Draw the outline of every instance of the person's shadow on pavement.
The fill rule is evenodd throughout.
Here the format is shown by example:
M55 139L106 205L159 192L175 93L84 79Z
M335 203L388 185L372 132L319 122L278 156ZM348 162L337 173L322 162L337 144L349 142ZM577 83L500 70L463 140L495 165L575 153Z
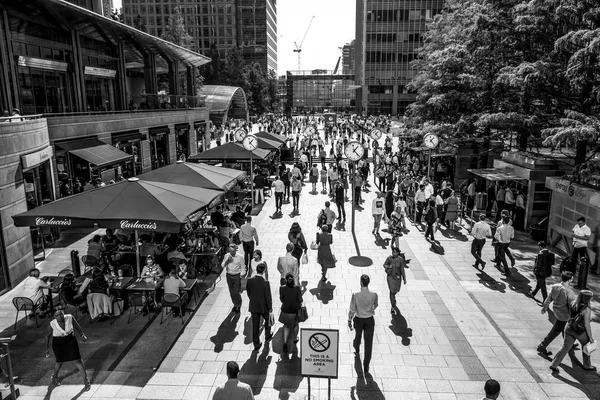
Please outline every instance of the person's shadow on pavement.
M334 298L333 293L336 287L336 286L331 284L329 281L325 282L320 280L316 288L311 289L310 292L313 296L317 296L315 297L324 304L328 304Z
M354 367L357 374L357 380L356 385L350 388L350 400L384 400L386 399L373 377L370 373L364 374L362 368L360 356L355 354Z
M296 392L304 378L301 374L301 366L300 359L296 354L292 353L287 357L283 358L276 363L277 367L275 372L274 389L279 390L279 400L288 400L292 397L290 395Z
M402 344L405 346L410 346L410 339L413 335L412 329L408 327L408 323L404 316L401 315L397 309L397 314L391 318L391 324L389 328L396 336L400 336L402 339Z
M220 325L215 335L210 338L210 340L214 345L214 352L218 353L222 351L224 343L233 342L238 335L236 328L237 322L239 321L240 315L239 313L229 313L224 320Z
M272 356L269 355L269 343L266 341L262 347L262 351L259 355L259 351L255 350L251 353L250 357L240 369L240 380L249 384L253 389L254 394L258 395L261 391L264 385L268 371L269 366L272 360Z

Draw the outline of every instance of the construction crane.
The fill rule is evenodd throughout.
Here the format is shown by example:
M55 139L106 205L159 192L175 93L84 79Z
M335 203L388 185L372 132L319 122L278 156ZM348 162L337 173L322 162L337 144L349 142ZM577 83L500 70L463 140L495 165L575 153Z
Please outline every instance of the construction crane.
M312 16L312 17L307 28L302 40L299 46L295 41L294 44L295 48L293 51L297 53L298 61L298 70L301 70L301 56L302 46L309 30L312 23L315 17L316 16Z

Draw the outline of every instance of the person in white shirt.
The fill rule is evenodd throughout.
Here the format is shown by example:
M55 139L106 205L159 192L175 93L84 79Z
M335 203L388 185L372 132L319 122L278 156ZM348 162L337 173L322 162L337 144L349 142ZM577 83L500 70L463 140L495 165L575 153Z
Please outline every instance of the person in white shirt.
M372 212L374 224L373 225L374 227L372 233L378 235L379 235L379 231L382 218L385 212L385 200L383 194L379 191L376 198L372 202Z
M482 270L485 268L486 262L483 261L481 257L482 250L485 244L487 237L491 237L492 235L491 229L488 223L486 222L486 218L485 214L480 214L478 222L474 224L471 230L471 234L473 237L471 248L471 253L476 260L474 266L476 269L480 264Z
M29 276L23 281L22 286L22 292L20 297L25 297L31 299L35 305L40 299L45 299L41 309L45 309L46 305L51 304L51 294L49 293L47 298L44 298L44 294L43 290L48 289L50 292L52 286L43 280L39 278L40 274L40 269L34 268L29 271Z
M239 314L242 303L241 290L241 276L246 274L246 270L244 261L244 257L237 253L238 245L231 243L229 246L229 253L225 255L221 266L226 269L226 278L230 294L230 296L234 306L232 311Z
M277 175L274 182L272 183L272 187L274 190L275 196L276 210L276 214L277 212L281 213L281 208L283 203L283 199L285 190L285 185L283 181L281 180L279 175Z
M226 371L228 379L223 385L216 388L212 400L254 400L252 389L248 384L240 382L238 378L239 370L239 365L234 361L227 362Z
M415 202L417 206L416 218L415 219L415 224L420 224L424 209L426 205L427 196L425 192L425 185L421 184L418 191L416 192L415 197Z
M497 228L494 238L498 241L497 247L498 245L497 267L500 269L500 264L504 265L503 266L503 274L507 276L511 276L511 272L508 266L506 259L506 250L509 246L511 241L514 237L514 229L509 223L510 220L508 216L503 216L502 219L503 225Z
M247 269L249 267L250 261L254 251L255 245L258 246L259 244L259 240L256 228L251 224L252 220L252 216L247 216L245 224L241 226L240 231L240 240L241 240L244 252L244 264Z
M584 217L578 217L577 222L572 231L573 247L571 259L575 270L578 263L580 263L580 269L578 275L578 282L577 287L585 290L587 283L587 279L589 264L589 258L587 252L587 243L592 233L590 228L586 225L586 221Z
M424 192L425 192L426 200L432 199L431 198L434 193L434 188L430 181L427 179L425 179L424 182L425 187Z

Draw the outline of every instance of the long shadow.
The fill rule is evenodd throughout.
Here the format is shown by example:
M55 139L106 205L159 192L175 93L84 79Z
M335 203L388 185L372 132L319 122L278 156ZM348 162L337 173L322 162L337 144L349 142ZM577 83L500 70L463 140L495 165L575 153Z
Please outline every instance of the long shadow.
M210 338L210 340L214 345L214 352L218 353L222 351L225 343L233 342L238 335L236 328L237 322L239 321L240 315L239 313L229 313L220 325L215 335Z
M386 399L378 385L369 373L364 374L362 368L360 356L355 355L354 363L354 367L357 374L357 380L356 385L350 388L350 400L384 400Z
M445 250L443 246L441 245L439 241L432 241L428 239L427 239L431 246L429 250L434 253L439 255L443 255L445 254Z
M467 242L468 241L468 237L459 231L450 229L446 229L439 229L437 232L442 234L445 238L456 240L463 242Z
M408 327L408 323L404 316L399 313L391 318L391 324L389 328L396 336L400 336L402 339L402 344L409 347L411 339L410 339L413 335L413 330Z
M292 354L290 359L284 358L280 359L276 364L277 365L275 374L274 389L279 390L279 400L289 400L291 395L297 391L301 383L304 378L301 375L301 361L297 354Z
M320 280L317 287L310 290L309 292L324 304L328 304L329 302L333 300L334 296L333 294L336 286L331 284L329 281L325 282Z
M479 278L479 283L485 287L491 290L497 291L501 293L506 293L506 285L504 282L498 281L494 278L483 271L480 271L476 274Z
M253 389L254 394L256 395L260 394L266 380L269 366L272 360L272 356L269 355L269 346L266 342L260 353L258 351L254 350L249 358L240 369L240 380L241 380L249 384Z
M385 250L389 246L390 238L384 238L379 234L378 233L375 237L375 242L374 242L376 246L380 247Z

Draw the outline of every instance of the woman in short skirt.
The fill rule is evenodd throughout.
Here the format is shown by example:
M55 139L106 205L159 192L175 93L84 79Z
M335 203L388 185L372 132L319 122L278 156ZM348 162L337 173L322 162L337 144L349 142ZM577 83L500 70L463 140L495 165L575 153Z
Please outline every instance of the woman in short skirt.
M78 343L74 333L74 328L79 332L85 344L87 338L77 321L70 314L66 314L60 309L55 312L54 318L50 323L50 329L46 341L46 357L49 357L50 353L49 344L52 339L52 347L56 360L51 385L56 386L61 385L58 375L63 363L73 361L84 377L85 390L89 391L91 387L80 353Z

